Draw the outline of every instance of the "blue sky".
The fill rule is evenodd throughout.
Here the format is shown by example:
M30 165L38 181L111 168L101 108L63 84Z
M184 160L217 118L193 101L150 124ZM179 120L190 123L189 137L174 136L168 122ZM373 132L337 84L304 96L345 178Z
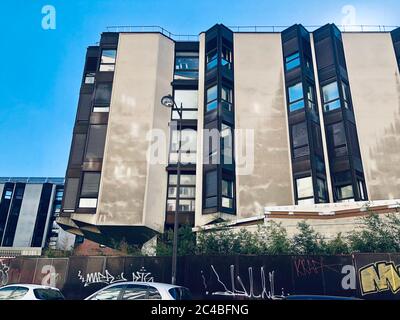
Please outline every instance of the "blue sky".
M351 4L356 10L356 24L400 25L400 2L396 0L379 1L371 0L328 1L248 0L199 0L149 0L145 1L131 0L6 0L1 2L1 15L0 24L2 47L0 51L1 66L0 73L0 176L64 176L68 157L77 103L86 47L99 41L99 35L110 25L159 25L174 33L181 34L196 34L207 29L216 23L223 23L228 26L233 25L290 25L296 23L307 25L322 25L329 22L341 24L343 18L342 7ZM41 12L44 5L53 5L56 10L56 30L43 30L41 26L43 16Z

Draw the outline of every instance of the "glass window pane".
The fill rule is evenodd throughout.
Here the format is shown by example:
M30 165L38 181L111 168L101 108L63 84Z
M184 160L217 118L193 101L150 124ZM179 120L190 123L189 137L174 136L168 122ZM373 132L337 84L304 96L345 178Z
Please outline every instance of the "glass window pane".
M300 100L300 101L290 104L290 112L291 112L305 108L304 107L304 100Z
M286 63L286 70L289 71L300 66L300 59L299 54L298 52L290 56L286 57L285 61Z
M190 200L180 199L179 202L179 211L195 211L195 200Z
M342 106L341 105L340 100L335 100L335 101L328 103L324 104L324 111L327 112L338 109Z
M85 172L83 176L83 180L81 192L81 197L97 197L99 188L100 178L100 173L96 172Z
M332 83L327 85L322 88L323 94L323 98L324 102L329 102L339 98L339 93L337 81Z
M224 124L222 124L221 137L221 142L222 158L223 164L228 164L228 165L233 163L233 140L231 127Z
M207 71L211 70L215 68L216 68L217 64L217 59L215 59L207 63Z
M80 198L79 204L79 208L96 208L97 206L97 201L99 201L95 198Z
M15 289L17 288L15 287L7 287L9 288L4 288L0 289L0 300L7 300Z
M304 178L296 179L297 191L297 195L299 199L304 198L313 197L313 189L312 178L310 177L306 177Z
M321 199L326 200L326 184L324 180L317 178L317 183L318 191L317 189L318 195L318 197Z
M111 98L112 84L110 83L98 83L96 87L95 98L95 104L105 104L109 105L110 103Z
M171 199L167 200L167 211L170 212L175 211L176 209L176 200L174 199Z
M288 92L289 90L289 102L293 102L303 98L303 87L301 82L295 85L290 87L289 86Z
M85 84L94 84L95 80L95 73L87 73L85 77Z
M304 199L296 201L298 202L298 205L308 205L313 204L315 203L313 198L308 198L310 199Z
M353 188L352 185L348 185L346 186L338 187L337 190L338 198L340 199L344 199L353 198L354 196Z
M217 87L216 85L208 89L207 90L207 102L213 101L213 100L217 99Z
M28 293L29 289L24 287L17 287L14 292L13 292L9 298L9 300L19 300L21 299Z
M217 108L218 104L217 100L214 101L207 104L207 111L215 110Z
M147 289L147 287L146 286L138 285L128 285L125 290L122 297L122 300L142 300L146 299Z
M99 71L104 72L113 72L115 69L115 65L113 64L101 64L99 70Z
M198 70L199 65L199 61L198 57L176 57L176 61L175 68L177 70Z
M196 90L175 90L174 93L174 100L179 108L182 104L183 109L197 109L198 107L198 91Z
M180 197L183 198L195 198L195 187L180 187Z
M106 135L107 126L105 125L90 125L89 134L89 138L87 147L86 158L86 160L103 158L103 157Z
M197 111L193 111L183 110L182 117L182 119L187 120L196 120L198 117L198 113ZM173 111L172 115L172 119L175 120L179 120L180 118L179 114L177 111Z
M292 139L294 148L297 148L309 144L308 139L308 133L306 121L301 123L299 123L292 126Z
M149 286L148 289L148 299L151 300L158 300L162 299L161 295L157 289L153 287Z
M233 199L224 197L222 197L222 207L229 208L233 208Z
M226 180L222 180L222 195L228 197L232 198L233 196L233 182L231 181Z
M115 64L116 58L116 50L111 50L107 49L102 51L101 61L102 65L104 63L111 64Z
M174 75L174 79L181 80L194 80L198 79L198 72L196 71L190 71L176 70Z
M228 88L224 87L222 87L221 94L221 98L224 100L228 102L232 102L232 90Z
M120 285L122 286L116 286L109 288L105 289L94 296L91 300L117 300L124 286Z

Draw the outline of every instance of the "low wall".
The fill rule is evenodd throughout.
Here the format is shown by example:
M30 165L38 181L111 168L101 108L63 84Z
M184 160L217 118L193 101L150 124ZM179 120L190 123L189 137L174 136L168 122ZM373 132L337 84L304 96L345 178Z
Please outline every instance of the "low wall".
M178 283L187 287L191 290L195 298L211 299L232 296L239 299L246 297L268 299L271 295L316 294L351 296L367 299L400 299L400 254L355 254L338 256L192 256L181 257L178 262ZM57 286L68 299L81 299L109 284L121 281L145 281L170 282L171 268L171 257L72 257L54 259L30 258L0 259L0 286L15 283L31 283Z

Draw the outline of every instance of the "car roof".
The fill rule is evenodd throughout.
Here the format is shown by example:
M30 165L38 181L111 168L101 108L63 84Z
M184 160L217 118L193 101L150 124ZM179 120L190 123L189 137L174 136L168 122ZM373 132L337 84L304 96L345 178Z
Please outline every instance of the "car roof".
M58 290L58 289L53 287L40 285L34 284L26 284L14 283L16 284L11 284L1 287L2 290L2 288L15 287L25 287L31 289L53 289Z
M127 281L123 281L125 282L120 282L107 286L108 287L119 285L133 284L142 285L150 285L162 289L160 288L168 290L174 288L186 288L178 285L174 285L165 283L153 282L143 282Z

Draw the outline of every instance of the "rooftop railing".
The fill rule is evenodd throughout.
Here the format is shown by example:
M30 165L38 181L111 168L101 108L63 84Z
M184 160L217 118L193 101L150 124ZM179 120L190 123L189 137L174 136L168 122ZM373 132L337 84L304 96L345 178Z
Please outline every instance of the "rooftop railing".
M130 33L152 33L157 32L177 41L198 41L200 35L180 34L175 34L167 30L160 26L107 26L107 32ZM399 27L400 26L376 25L336 25L343 32L389 32ZM234 32L265 32L276 33L281 32L290 27L291 26L270 26L227 26ZM311 25L303 27L312 32L321 27L321 25Z
M0 177L0 183L5 183L9 182L14 183L38 184L50 183L53 184L64 184L64 178L60 178L56 177L57 178L51 177L50 178L42 177Z

